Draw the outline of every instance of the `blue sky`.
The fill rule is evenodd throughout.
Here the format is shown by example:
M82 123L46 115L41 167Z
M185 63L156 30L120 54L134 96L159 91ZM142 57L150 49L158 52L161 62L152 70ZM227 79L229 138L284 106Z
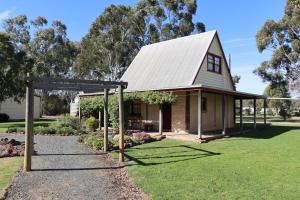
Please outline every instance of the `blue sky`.
M241 75L241 80L236 89L241 91L261 94L267 84L262 82L260 78L251 72L264 60L268 59L270 55L269 53L260 54L257 50L255 40L256 33L267 19L279 19L284 13L284 7L287 0L225 0L220 0L216 1L208 0L197 0L198 5L197 12L195 17L195 21L201 21L205 23L207 30L217 29L226 55L231 54L232 62L232 75L236 74ZM0 23L8 17L15 16L21 14L25 14L31 19L40 16L44 16L50 21L58 19L67 25L68 29L68 35L70 39L78 41L87 33L92 22L103 12L104 8L112 4L117 4L134 5L137 1L129 0L87 0L89 1L78 0L0 0Z

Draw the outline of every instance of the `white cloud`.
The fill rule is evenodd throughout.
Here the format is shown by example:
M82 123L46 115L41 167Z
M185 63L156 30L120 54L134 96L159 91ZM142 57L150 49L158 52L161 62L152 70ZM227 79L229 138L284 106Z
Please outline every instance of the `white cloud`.
M250 41L252 41L256 38L252 37L247 37L249 38L236 38L228 40L226 40L222 43L227 44L233 44L236 43L234 44L238 43L241 44L239 43L244 43Z
M6 10L1 12L0 13L0 22L10 17L10 15L12 12L12 10Z

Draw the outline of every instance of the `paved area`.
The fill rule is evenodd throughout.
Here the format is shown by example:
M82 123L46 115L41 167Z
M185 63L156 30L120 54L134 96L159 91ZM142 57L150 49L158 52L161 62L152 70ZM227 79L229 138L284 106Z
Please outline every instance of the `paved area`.
M35 149L38 155L33 156L32 165L33 171L28 173L21 172L16 176L12 185L8 192L7 199L93 199L102 200L117 199L127 199L118 186L116 178L119 172L120 168L117 163L108 158L106 154L100 154L88 149L85 145L77 143L76 137L68 136L35 136ZM24 135L0 134L0 137L14 138L20 141L24 141Z

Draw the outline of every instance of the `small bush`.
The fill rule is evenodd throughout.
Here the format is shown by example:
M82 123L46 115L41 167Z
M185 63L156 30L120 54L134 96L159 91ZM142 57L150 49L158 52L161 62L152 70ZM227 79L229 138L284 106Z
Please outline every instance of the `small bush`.
M95 117L91 117L89 118L85 121L86 127L87 129L91 131L95 131L98 126L98 122Z
M55 129L57 134L60 135L64 136L73 135L77 132L76 131L70 127L60 127Z
M9 133L24 133L25 131L25 129L20 127L9 127L6 132Z
M34 127L34 133L37 134L45 135L48 134L56 134L56 130L53 128L49 127L37 126L38 127Z
M75 129L80 129L80 122L79 118L73 117L71 117L67 115L65 116L63 116L59 118L53 123L52 122L51 127L55 129L65 127L72 127L70 128L77 130Z
M5 113L0 113L0 122L7 122L9 120L9 116Z

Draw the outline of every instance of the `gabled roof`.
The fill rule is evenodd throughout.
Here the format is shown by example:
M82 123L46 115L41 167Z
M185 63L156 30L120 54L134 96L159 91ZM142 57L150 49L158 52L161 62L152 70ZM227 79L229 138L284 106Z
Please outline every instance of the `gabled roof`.
M122 81L129 82L126 91L136 91L157 90L161 90L167 88L175 88L189 86L193 85L194 80L198 72L202 62L208 50L213 39L217 33L216 30L202 33L184 37L161 42L145 46L141 49L122 77Z

